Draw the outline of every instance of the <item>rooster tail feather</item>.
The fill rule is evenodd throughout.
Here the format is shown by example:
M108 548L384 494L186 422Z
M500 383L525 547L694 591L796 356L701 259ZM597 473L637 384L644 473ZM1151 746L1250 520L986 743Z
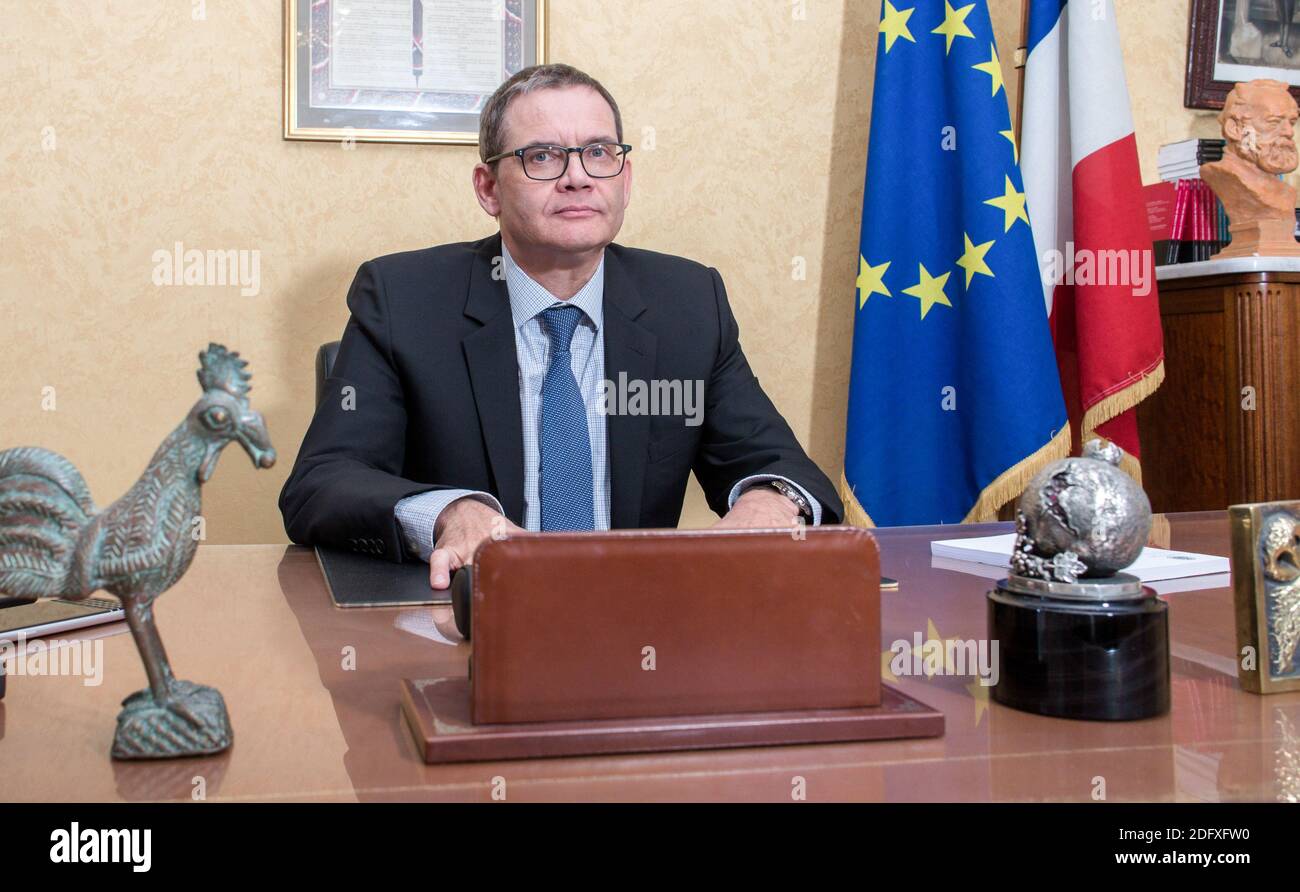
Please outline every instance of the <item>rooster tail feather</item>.
M97 513L90 491L79 471L71 462L58 453L38 447L21 447L0 451L0 486L6 478L27 474L41 477L59 488L80 507L85 516L91 516Z
M71 462L56 453L35 446L0 451L0 593L17 596L49 597L64 594L73 563L79 533L97 512L85 481Z

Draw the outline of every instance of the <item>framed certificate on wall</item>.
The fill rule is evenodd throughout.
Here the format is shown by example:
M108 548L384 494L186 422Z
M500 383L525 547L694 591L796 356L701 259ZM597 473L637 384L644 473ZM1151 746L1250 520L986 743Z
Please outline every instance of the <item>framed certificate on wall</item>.
M545 0L284 0L284 138L305 140L477 144L480 110L492 92L518 70L545 61Z
M1228 93L1236 83L1263 77L1278 80L1289 85L1292 96L1300 100L1300 29L1296 0L1191 0L1184 103L1186 108L1221 109Z

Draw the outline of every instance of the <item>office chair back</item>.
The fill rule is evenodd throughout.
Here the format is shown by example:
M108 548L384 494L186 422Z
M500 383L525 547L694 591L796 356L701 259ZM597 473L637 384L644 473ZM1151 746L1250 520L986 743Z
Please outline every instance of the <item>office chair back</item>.
M315 374L316 394L316 405L319 405L324 396L325 384L331 372L338 353L340 342L336 340L322 344L319 348L316 357L316 370Z

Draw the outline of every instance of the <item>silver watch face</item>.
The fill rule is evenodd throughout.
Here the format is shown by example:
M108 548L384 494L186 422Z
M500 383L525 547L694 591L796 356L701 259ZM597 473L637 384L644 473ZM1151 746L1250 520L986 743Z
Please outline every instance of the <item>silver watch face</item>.
M806 499L795 489L782 481L771 481L772 486L778 491L796 504L802 514L807 515L811 514L810 507Z

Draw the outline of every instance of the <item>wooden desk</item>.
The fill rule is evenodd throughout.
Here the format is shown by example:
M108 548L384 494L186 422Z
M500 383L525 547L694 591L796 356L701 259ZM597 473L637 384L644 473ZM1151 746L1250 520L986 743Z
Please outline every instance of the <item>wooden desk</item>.
M1300 694L1260 697L1239 691L1234 674L1233 608L1229 589L1169 594L1173 643L1173 711L1166 718L1115 724L1075 722L1022 714L990 702L968 677L902 678L898 686L946 713L947 736L926 740L426 767L418 758L398 710L398 678L465 670L467 645L439 644L419 634L437 626L454 635L448 610L430 608L337 610L327 597L310 550L280 546L204 546L184 582L159 600L159 622L179 676L220 686L228 703L237 741L222 757L161 763L112 763L107 756L119 700L144 684L144 673L124 627L102 628L105 668L102 686L88 687L70 677L11 677L8 697L0 703L0 800L191 799L194 777L205 777L207 800L490 800L494 776L505 779L507 801L790 800L793 780L804 777L808 800L1090 800L1099 776L1110 800L1293 800L1300 795ZM931 567L929 540L1007 530L1006 524L881 530L882 571L901 580L900 590L883 594L884 645L921 633L977 639L985 635L985 579ZM1171 516L1172 547L1228 554L1226 515L1219 512ZM345 648L355 648L356 670L344 669Z

